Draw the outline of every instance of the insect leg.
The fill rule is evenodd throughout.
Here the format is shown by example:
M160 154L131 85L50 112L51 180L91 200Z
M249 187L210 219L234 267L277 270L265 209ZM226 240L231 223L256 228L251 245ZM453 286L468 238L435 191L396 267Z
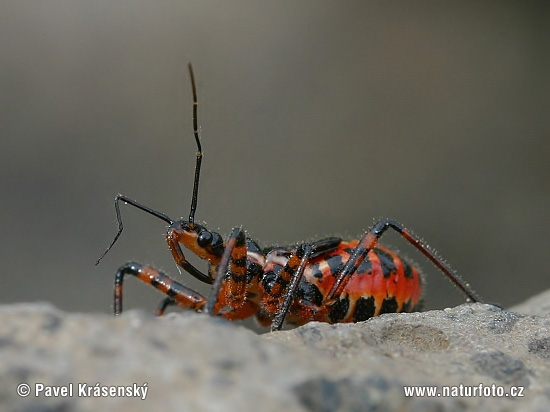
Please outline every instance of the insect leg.
M162 316L166 310L168 306L175 305L176 305L176 303L172 298L168 297L166 297L161 301L156 310L155 313L158 316Z
M341 294L350 278L365 258L367 254L377 243L382 235L389 227L396 231L406 240L410 243L422 253L450 279L467 297L472 302L483 302L472 289L469 284L465 282L444 262L427 245L396 221L389 219L384 219L375 224L362 238L352 253L350 258L346 263L339 273L333 286L325 299L325 303L329 302L337 297Z
M95 263L96 267L118 240L123 230L123 224L120 209L120 201L135 207L164 221L173 226L174 221L166 215L137 202L119 193L115 198L115 203L114 203L118 226L118 231L110 245L99 258ZM211 284L212 280L209 276L204 274L187 261L180 247L176 236L174 236L174 229L172 229L166 234L169 247L176 263L193 276L203 282Z
M313 242L311 245L312 251L310 258L314 258L321 255L332 251L337 249L341 243L342 239L338 237L332 237Z
M206 312L212 314L218 313L221 308L228 306L233 309L237 309L242 305L245 300L247 281L246 267L247 261L247 252L245 235L243 229L236 227L233 230L225 244L225 249L218 267L212 290L206 306Z
M179 236L178 229L170 227L167 232L166 237L167 242L172 255L175 262L187 272L200 281L208 284L212 284L213 280L210 276L203 273L192 265L185 257L178 240Z
M308 244L300 244L292 254L280 273L279 280L282 284L287 284L286 292L276 316L273 321L271 327L271 331L280 330L287 314L294 299L295 299L298 286L301 280L306 266L313 253L312 245Z
M179 306L190 309L199 310L206 304L206 298L196 292L173 280L166 275L152 267L133 262L124 265L119 268L115 276L114 299L114 311L115 315L119 315L122 311L122 301L123 281L125 275L132 275L144 282L151 285L165 294ZM167 302L164 306L166 308Z
M278 276L278 279L271 288L269 293L264 299L264 305L278 307L275 318L271 322L271 330L280 330L283 324L292 303L296 296L296 292L301 280L306 266L309 260L337 249L341 243L341 238L335 237L331 237L308 244L304 244L298 245L283 268ZM259 323L266 326L269 325L269 318L262 318L261 312L256 316ZM284 298L281 298L284 290L285 291Z

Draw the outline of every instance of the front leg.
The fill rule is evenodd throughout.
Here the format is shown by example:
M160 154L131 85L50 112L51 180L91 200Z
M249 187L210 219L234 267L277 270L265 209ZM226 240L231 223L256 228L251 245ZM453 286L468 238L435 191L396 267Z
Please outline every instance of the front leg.
M176 305L176 302L170 297L165 297L159 304L155 312L156 316L163 316L166 310L169 306Z
M213 283L213 279L196 268L186 259L179 243L180 238L187 232L179 227L180 221L170 226L166 235L166 239L173 258L175 262L187 272L200 281L206 283L211 284Z
M137 263L131 262L120 267L115 276L114 301L114 311L115 315L119 315L122 311L122 303L123 281L125 275L132 275L144 282L151 285L165 294L170 300L175 302L178 306L199 311L203 308L206 303L206 298L200 294L188 288L159 271L151 267ZM161 309L165 310L166 305Z

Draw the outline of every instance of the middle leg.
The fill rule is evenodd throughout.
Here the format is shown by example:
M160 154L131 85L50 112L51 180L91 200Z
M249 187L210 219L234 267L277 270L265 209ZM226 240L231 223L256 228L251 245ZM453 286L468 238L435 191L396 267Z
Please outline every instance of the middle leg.
M277 314L273 320L271 327L271 331L280 330L289 311L291 305L296 297L296 293L304 272L305 268L313 253L313 247L309 244L302 244L297 247L295 251L291 256L281 272L280 277L281 283L287 283L288 285L284 294L284 298L280 301L280 305Z
M242 307L244 312L241 318L247 317L251 315L252 303L247 301L246 297L247 283L247 254L246 239L244 231L238 227L233 229L225 245L225 249L218 267L216 277L213 283L213 287L208 299L206 306L206 312L210 314L221 314L226 307L229 310L224 313L234 312L238 312ZM239 317L238 313L234 313L225 317L230 317L235 316Z

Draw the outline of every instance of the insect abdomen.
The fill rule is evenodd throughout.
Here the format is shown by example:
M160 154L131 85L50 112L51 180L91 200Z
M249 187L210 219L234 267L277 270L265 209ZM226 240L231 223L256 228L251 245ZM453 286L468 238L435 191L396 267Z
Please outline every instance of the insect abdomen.
M420 302L422 285L420 274L416 268L405 261L390 250L382 247L376 247L370 252L346 285L341 296L328 308L328 312L321 314L322 318L315 319L332 323L343 322L358 322L384 313L407 312L415 310ZM343 242L338 249L328 255L321 256L311 261L304 274L304 281L301 286L299 296L306 299L327 295L335 281L335 276L341 266L348 260L357 241ZM317 305L319 302L310 302Z

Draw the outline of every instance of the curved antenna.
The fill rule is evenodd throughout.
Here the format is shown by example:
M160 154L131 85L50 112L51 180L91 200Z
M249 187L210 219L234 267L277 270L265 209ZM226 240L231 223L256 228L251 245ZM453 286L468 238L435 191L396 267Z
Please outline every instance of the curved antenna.
M175 222L166 215L162 213L152 209L133 200L124 195L118 194L115 198L115 205L116 216L119 228L117 233L114 238L112 242L109 246L99 258L95 264L96 267L118 240L123 230L123 224L119 204L120 200L124 203L135 207L164 221L170 225L171 225Z
M189 63L188 66L191 81L193 96L193 125L194 135L197 146L196 163L192 197L191 206L189 217L189 222L192 226L194 222L194 217L197 205L198 191L200 172L202 157L203 155L198 133L197 108L198 104L197 97L196 88L193 71L191 63Z

